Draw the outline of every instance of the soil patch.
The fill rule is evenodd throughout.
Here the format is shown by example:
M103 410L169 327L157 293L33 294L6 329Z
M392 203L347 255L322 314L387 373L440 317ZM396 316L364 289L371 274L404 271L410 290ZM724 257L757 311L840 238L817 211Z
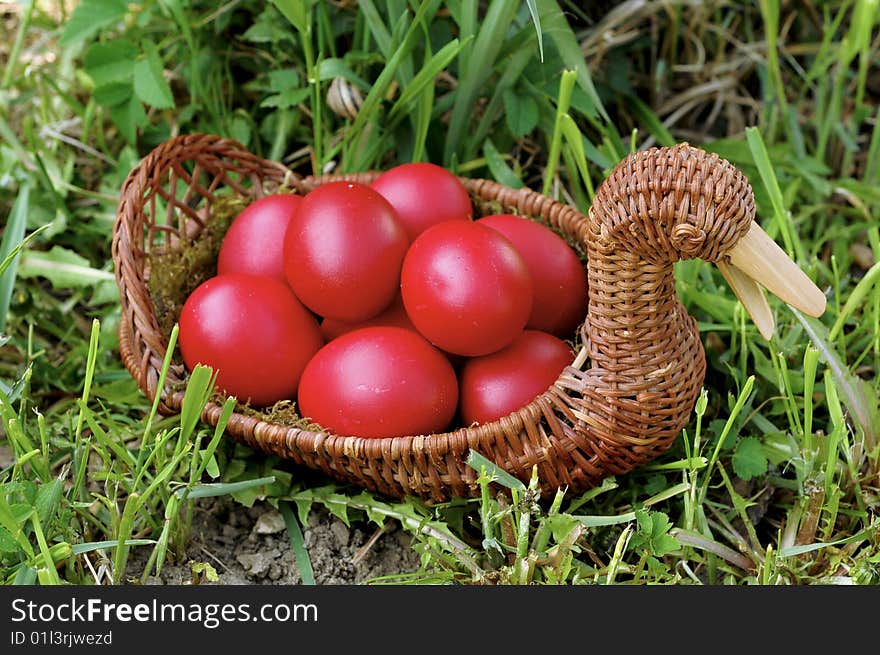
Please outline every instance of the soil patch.
M283 520L279 512L269 504L258 502L248 508L228 498L221 497L200 502L194 510L190 540L185 559L178 562L166 562L160 574L147 577L147 584L193 584L196 577L200 584L212 584L202 576L193 576L200 563L207 563L216 570L219 578L213 584L228 585L260 584L295 585L302 581ZM412 547L411 536L397 526L382 530L374 524L347 524L317 505L310 511L307 525L302 527L305 542L317 585L368 584L384 576L416 572L419 567L419 555ZM149 549L134 549L128 572L133 577L139 577L149 555Z

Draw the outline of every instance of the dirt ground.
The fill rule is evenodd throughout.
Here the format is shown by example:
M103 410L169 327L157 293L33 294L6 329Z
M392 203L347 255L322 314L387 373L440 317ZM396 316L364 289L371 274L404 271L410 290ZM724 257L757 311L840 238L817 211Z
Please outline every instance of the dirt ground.
M279 512L269 505L257 502L249 509L225 496L201 502L194 510L191 537L185 561L166 563L160 575L148 577L147 584L193 584L193 564L206 563L213 567L219 578L214 584L227 585L257 584L290 585L301 584L301 579L283 520ZM306 545L317 585L367 584L383 576L413 572L418 569L419 555L412 549L410 536L396 526L383 532L374 524L349 526L322 507L317 506L310 512L308 524L302 527ZM133 553L127 574L139 578L149 554L149 548ZM202 576L198 584L211 584Z

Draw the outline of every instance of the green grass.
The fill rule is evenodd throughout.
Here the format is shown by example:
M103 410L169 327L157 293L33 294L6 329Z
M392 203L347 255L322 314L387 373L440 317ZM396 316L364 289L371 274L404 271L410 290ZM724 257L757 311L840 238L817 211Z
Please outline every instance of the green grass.
M261 499L281 509L303 582L315 582L301 527L316 504L348 522L396 524L412 534L423 565L418 572L373 581L388 584L875 584L880 582L880 416L880 230L880 145L878 7L875 1L646 5L630 13L564 1L365 0L342 11L329 2L117 3L83 0L66 16L63 3L31 2L19 5L16 36L0 46L0 487L0 577L8 584L110 584L142 579L185 556L194 504L207 496L228 495L247 506ZM415 500L395 502L327 481L318 484L285 461L255 453L198 420L212 382L207 368L192 375L182 415L164 418L141 394L117 355L119 306L109 250L119 186L138 159L173 134L197 131L227 135L303 174L383 168L410 160L434 161L466 174L537 189L584 210L612 166L634 148L685 141L725 156L747 174L756 192L759 222L828 295L828 311L816 321L771 298L778 331L770 343L762 340L718 272L702 261L681 262L676 269L679 296L700 327L708 365L705 387L690 423L667 454L627 475L609 478L592 490L539 501L540 480L517 481L475 455L470 461L480 475L481 497L428 507ZM365 104L354 121L337 117L323 103L330 80L339 75L360 88ZM147 549L147 568L131 568L131 549Z

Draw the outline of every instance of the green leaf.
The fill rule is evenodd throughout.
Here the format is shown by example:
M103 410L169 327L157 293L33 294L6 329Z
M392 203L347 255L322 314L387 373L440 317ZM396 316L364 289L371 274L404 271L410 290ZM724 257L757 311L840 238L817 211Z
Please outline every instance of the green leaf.
M863 380L851 372L843 359L831 343L828 333L828 328L817 319L806 316L796 309L790 308L794 315L804 327L811 340L830 369L838 388L841 397L858 429L865 438L868 449L872 450L880 441L880 404L875 390L867 380Z
M765 455L760 441L754 437L747 437L740 440L736 447L732 460L734 471L741 479L748 480L763 474L767 472L768 461Z
M818 542L809 544L797 545L784 548L779 550L778 556L782 558L796 556L815 551L827 547L844 545L867 539L877 529L873 523L872 525L856 534L838 540L827 542Z
M236 494L248 490L252 490L274 482L275 476L269 476L256 479L236 482L222 483L208 483L196 485L192 487L186 496L190 499L212 497L230 494ZM186 489L185 486L181 491L181 495Z
M359 76L347 65L343 59L337 58L328 58L321 61L318 65L318 71L317 75L318 79L322 81L331 80L337 77L341 77L351 82L362 89L368 90L370 86L368 82Z
M19 275L24 278L40 276L48 279L56 289L65 289L89 286L102 281L115 279L113 273L96 269L90 266L88 260L70 250L57 245L47 252L31 251L22 256L19 269Z
M142 127L147 119L141 102L133 93L127 101L111 107L111 118L122 134L130 144L135 144L137 140L137 134L138 128Z
M203 449L201 452L201 456L204 467L204 471L213 479L216 479L220 474L219 466L216 458L214 454L209 454Z
M147 104L160 109L169 109L174 107L174 99L169 85L163 75L163 63L155 45L148 41L144 41L145 57L137 61L134 68L134 89L138 98Z
M663 534L655 539L652 543L654 552L656 556L661 557L679 549L680 544L676 538L667 534Z
M298 31L302 33L306 32L310 26L309 20L311 7L314 5L316 0L272 0L273 3Z
M295 68L284 68L270 71L267 76L269 89L277 93L280 93L300 86L300 74Z
M521 180L505 161L502 155L491 140L488 138L484 141L483 152L488 167L493 177L497 182L514 189L522 188L524 184Z
M96 43L90 46L85 52L83 62L86 73L90 76L97 88L115 82L131 82L137 57L137 49L134 43L124 38L104 43Z
M74 9L66 24L59 43L63 47L72 46L90 38L105 28L122 20L127 12L128 0L82 0Z
M131 82L112 82L107 84L97 87L92 94L95 101L102 106L114 108L118 107L128 109L129 102L133 99L134 91L133 86ZM135 100L140 107L140 102L135 98Z
M530 133L537 125L539 117L539 109L536 101L530 95L520 95L508 89L503 95L503 102L505 109L505 118L508 127L515 138L520 138Z
M212 368L198 363L191 373L182 403L180 414L180 421L182 436L188 440L194 433L209 398L215 389L216 375Z
M535 0L525 0L533 21L535 28L540 60L544 62L543 38L540 17L537 5Z
M314 585L315 581L313 569L309 555L305 545L305 539L299 522L293 510L290 502L279 503L279 509L286 525L297 568L300 574L302 584L307 585Z
M14 585L20 585L29 586L33 585L37 577L37 572L34 568L22 563L17 570L12 583Z
M270 96L265 99L260 103L260 107L267 108L276 108L283 109L295 107L304 101L309 95L311 90L308 88L300 88L298 89L288 89L278 94Z
M107 541L89 542L74 544L71 551L73 555L77 555L103 549L115 548L119 546L119 540L105 540ZM125 541L124 546L154 545L157 541L150 539L130 539Z
M541 17L542 29L545 34L549 35L560 55L565 66L576 71L578 87L583 91L589 103L588 114L600 114L610 125L612 122L604 107L594 86L590 72L576 36L567 18L566 14L555 0L537 0L538 9Z
M35 502L35 509L41 524L48 524L50 518L58 506L62 496L63 488L63 482L59 479L54 479L50 482L40 485L37 491Z
M638 526L640 532L646 536L650 537L653 531L653 519L650 513L646 510L635 510L635 516Z
M5 328L8 310L12 295L16 277L20 251L23 244L28 214L30 190L30 184L26 182L21 187L8 217L8 221L4 229L2 242L0 242L0 332Z
M466 463L479 473L485 472L491 480L496 482L508 488L523 491L527 490L524 483L507 472L474 450L470 450Z
M476 65L466 67L459 75L454 97L454 103L450 118L443 158L446 163L450 164L459 144L467 135L474 117L474 107L481 93L485 91L486 82L492 74L507 33L516 15L517 3L500 0L494 0L489 3L474 42L470 45L469 57Z
M283 21L279 20L280 16L274 7L268 6L256 19L254 23L242 34L242 38L253 43L279 43L286 40L292 43L296 41L291 31Z
M5 527L0 526L0 553L5 552L16 552L18 549L18 545L15 539Z
M190 565L192 573L197 577L203 575L208 582L215 582L219 581L219 576L215 568L210 564L206 562L195 562Z

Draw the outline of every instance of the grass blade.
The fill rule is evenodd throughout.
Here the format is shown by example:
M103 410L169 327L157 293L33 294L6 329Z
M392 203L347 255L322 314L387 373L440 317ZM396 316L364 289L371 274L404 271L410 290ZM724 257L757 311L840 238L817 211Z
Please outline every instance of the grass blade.
M490 479L510 489L515 489L521 491L525 491L526 487L524 483L499 467L489 460L474 450L470 450L466 463L472 468L479 473L485 473Z
M576 79L576 72L572 70L567 70L562 73L560 81L555 123L550 145L544 177L543 194L549 195L554 179L562 142L563 126L563 117L567 116Z
M195 485L187 492L185 487L181 489L181 494L185 494L190 499L212 497L236 493L275 482L275 476L269 476L248 480L229 483L208 483Z
M279 509L286 525L297 568L300 574L302 584L307 585L316 585L312 564L307 550L305 546L305 542L302 530L298 520L289 502L280 502Z
M836 340L840 334L847 320L857 307L861 306L870 291L876 284L880 283L880 262L877 262L869 269L851 292L847 300L841 309L835 322L828 334L828 339L832 342Z
M411 113L422 93L429 85L433 85L435 77L458 55L467 40L461 42L457 39L453 39L425 63L423 67L407 85L389 112L387 121L392 124L402 116Z
M612 122L594 86L590 72L576 36L566 18L566 14L555 0L538 0L538 5L544 31L550 38L559 53L565 67L576 72L577 84L585 94L590 104L589 109L594 115L600 115L610 126Z
M447 133L443 159L449 165L465 135L473 115L474 105L485 84L492 72L507 32L516 15L517 3L506 0L491 0L469 55L470 60L479 64L464 67L455 92L455 99Z
M841 396L855 423L864 437L868 451L873 451L880 441L880 413L877 396L873 388L866 382L854 375L832 345L827 328L818 320L804 315L793 307L792 312L804 327L813 343L817 347L828 366L838 386Z
M790 557L800 555L831 546L839 546L857 542L870 537L876 529L876 526L872 525L856 534L845 538L829 542L818 542L809 544L797 545L781 549L778 554L778 557Z
M103 549L115 548L120 545L118 540L106 540L104 541L79 543L72 546L72 555L78 555ZM125 542L125 546L129 546L151 545L157 542L151 539L130 539Z
M17 266L20 252L24 244L24 238L29 207L30 187L29 183L24 183L21 188L11 210L3 235L2 243L0 243L0 294L0 332L5 329L8 311L16 278Z
M799 261L804 261L804 253L802 244L796 237L796 232L791 224L791 214L786 210L784 200L767 150L758 128L751 127L746 129L747 141L755 164L769 195L774 214L774 221L782 236L788 254Z
M540 60L543 62L544 60L543 35L542 31L539 11L535 0L525 0L534 24L535 28Z

